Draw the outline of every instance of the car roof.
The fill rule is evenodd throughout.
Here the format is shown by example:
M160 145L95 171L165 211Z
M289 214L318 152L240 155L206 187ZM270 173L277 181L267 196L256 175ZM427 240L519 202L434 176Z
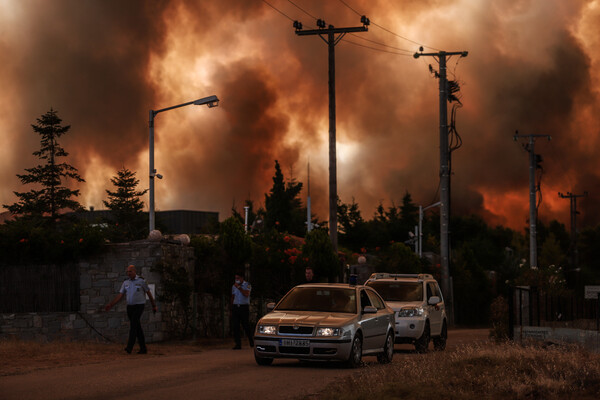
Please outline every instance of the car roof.
M351 289L358 288L363 288L367 286L363 285L353 285L345 283L307 283L299 285L295 286L297 287L302 287L300 288L308 287L312 287L333 288L347 288Z
M366 282L381 281L403 281L407 282L416 281L436 281L431 274L402 274L380 273L373 273Z

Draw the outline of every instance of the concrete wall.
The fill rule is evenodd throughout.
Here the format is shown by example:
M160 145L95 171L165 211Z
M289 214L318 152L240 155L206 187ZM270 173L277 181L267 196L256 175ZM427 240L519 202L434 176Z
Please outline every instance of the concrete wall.
M0 337L16 337L24 339L49 340L62 339L87 340L110 340L124 343L128 338L129 324L126 313L126 304L124 299L109 312L103 311L103 306L115 297L122 283L127 277L125 273L126 266L130 264L136 265L138 274L145 278L147 284L155 284L155 293L160 295L163 288L160 276L150 269L160 262L183 267L191 274L193 270L194 256L192 248L168 242L144 241L138 241L129 243L107 245L107 250L102 256L79 263L80 277L80 308L78 312L0 314ZM169 331L169 327L176 325L170 322L178 317L173 313L174 307L170 304L163 304L157 300L158 312L153 315L150 302L146 301L146 308L142 318L142 324L147 342L162 341L178 333Z

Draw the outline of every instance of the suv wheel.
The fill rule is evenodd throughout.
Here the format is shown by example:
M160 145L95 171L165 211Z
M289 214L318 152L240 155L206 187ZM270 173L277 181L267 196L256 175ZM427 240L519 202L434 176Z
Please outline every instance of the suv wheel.
M433 338L434 349L437 351L441 351L445 350L446 346L447 338L447 328L445 320L443 323L442 330L439 337L437 337Z
M378 362L382 364L390 363L392 361L394 352L394 341L393 336L391 332L389 332L386 338L384 349L382 353L377 355Z
M418 353L423 353L427 352L429 346L430 338L430 328L429 321L426 321L425 326L423 333L420 338L418 338L415 342L415 348Z
M346 362L346 365L350 368L355 368L361 365L362 357L362 339L358 333L353 340L349 358Z

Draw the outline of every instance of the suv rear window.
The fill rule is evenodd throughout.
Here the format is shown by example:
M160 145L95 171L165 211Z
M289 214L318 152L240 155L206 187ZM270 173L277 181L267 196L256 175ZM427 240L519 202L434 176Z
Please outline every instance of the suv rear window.
M408 282L386 281L373 281L367 283L367 286L371 287L377 291L385 301L399 301L403 302L414 301L423 301L423 286L421 282Z

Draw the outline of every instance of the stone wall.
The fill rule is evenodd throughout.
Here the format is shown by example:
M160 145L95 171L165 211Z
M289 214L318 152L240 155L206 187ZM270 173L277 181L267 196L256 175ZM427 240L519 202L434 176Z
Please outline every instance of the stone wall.
M127 278L125 272L126 266L131 264L136 265L138 274L145 278L147 283L155 286L155 293L159 295L163 288L160 276L150 269L159 263L167 263L185 268L192 275L194 264L193 248L165 241L137 241L129 243L107 245L107 250L101 257L79 262L80 280L80 307L78 312L1 314L0 323L0 337L17 337L23 339L50 340L61 339L86 340L109 340L117 342L125 342L128 336L129 324L126 313L126 304L124 299L109 312L103 311L103 307L117 295L123 281ZM169 318L174 318L172 304L163 304L157 300L158 312L153 314L149 300L146 304L146 308L142 318L142 324L147 342L162 341L178 333L168 332Z

